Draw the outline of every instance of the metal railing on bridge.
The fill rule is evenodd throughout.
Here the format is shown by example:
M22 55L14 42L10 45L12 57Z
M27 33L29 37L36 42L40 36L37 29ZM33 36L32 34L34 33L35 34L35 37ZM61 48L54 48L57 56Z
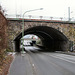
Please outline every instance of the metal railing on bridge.
M27 15L23 17L25 17L25 19L38 19L51 20L56 20L65 21L69 21L69 19L64 17L58 17L46 16L35 16L31 15ZM6 15L6 18L22 18L22 16L20 15ZM70 18L70 21L75 21L75 18Z

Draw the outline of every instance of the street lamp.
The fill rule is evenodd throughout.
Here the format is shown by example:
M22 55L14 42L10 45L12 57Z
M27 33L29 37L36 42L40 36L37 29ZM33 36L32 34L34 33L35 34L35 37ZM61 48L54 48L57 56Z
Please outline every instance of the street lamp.
M25 41L23 41L24 31L24 15L28 12L36 11L39 10L43 10L43 8L41 8L39 9L29 10L25 12L24 11L22 22L23 22L22 29L22 52L24 52L23 42Z

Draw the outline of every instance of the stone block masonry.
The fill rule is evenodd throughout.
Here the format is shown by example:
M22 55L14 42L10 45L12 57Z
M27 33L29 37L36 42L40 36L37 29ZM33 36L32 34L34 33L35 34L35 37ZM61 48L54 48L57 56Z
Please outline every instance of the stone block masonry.
M7 20L1 11L0 12L0 50L6 49L7 45Z
M39 26L46 26L54 28L58 30L64 34L70 41L75 41L75 23L72 22L62 21L48 20L44 20L40 19L42 20L34 19L25 19L24 22L25 20L24 25L24 29L26 30L32 27ZM9 48L12 49L13 49L13 43L12 43L13 41L17 36L19 34L22 32L22 28L23 22L22 24L22 19L20 19L8 18L8 27L7 25L8 31L7 30L8 34L8 38L6 39L9 39L7 45L8 43Z

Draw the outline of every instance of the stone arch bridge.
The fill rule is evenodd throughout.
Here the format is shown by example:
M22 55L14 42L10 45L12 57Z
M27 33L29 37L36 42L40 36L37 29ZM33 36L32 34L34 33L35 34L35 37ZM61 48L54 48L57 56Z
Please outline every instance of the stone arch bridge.
M69 49L69 41L75 41L75 33L74 35L75 31L75 23L63 21L46 20L39 19L41 20L35 19L24 19L24 28L25 32L24 30L24 35L30 34L34 34L38 36L42 41L43 45L46 50L53 51L59 51L57 50L61 51L65 51ZM7 36L8 42L8 48L12 50L13 49L14 49L19 52L20 50L20 40L22 36L22 23L23 25L22 19L20 19L8 18L8 23L7 30L8 38Z

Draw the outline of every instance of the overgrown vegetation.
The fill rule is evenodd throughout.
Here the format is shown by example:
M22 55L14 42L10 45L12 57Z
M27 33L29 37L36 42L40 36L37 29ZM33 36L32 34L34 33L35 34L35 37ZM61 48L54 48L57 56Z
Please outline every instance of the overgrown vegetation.
M42 45L42 43L40 39L39 38L36 42L36 44L38 44Z
M12 50L4 49L2 50L0 50L0 75L7 75L10 64L12 62L13 56L11 55L9 55L6 53Z
M2 64L3 60L4 58L5 60L5 54L4 50L0 50L0 67L3 63Z
M6 52L12 52L14 51L10 49L6 49Z
M7 75L10 65L10 63L11 63L13 59L12 55L5 55L3 59L2 60L1 62L0 60L0 75Z
M6 9L3 8L1 4L0 5L0 10L4 15L6 13Z
M0 75L7 75L9 68L11 61L12 63L13 56L12 55L8 55L7 52L12 52L13 50L6 49L2 49L1 51L0 49Z
M70 25L68 34L70 38L70 40L71 40L75 42L75 28L71 26ZM72 39L72 37L73 37L73 38Z

